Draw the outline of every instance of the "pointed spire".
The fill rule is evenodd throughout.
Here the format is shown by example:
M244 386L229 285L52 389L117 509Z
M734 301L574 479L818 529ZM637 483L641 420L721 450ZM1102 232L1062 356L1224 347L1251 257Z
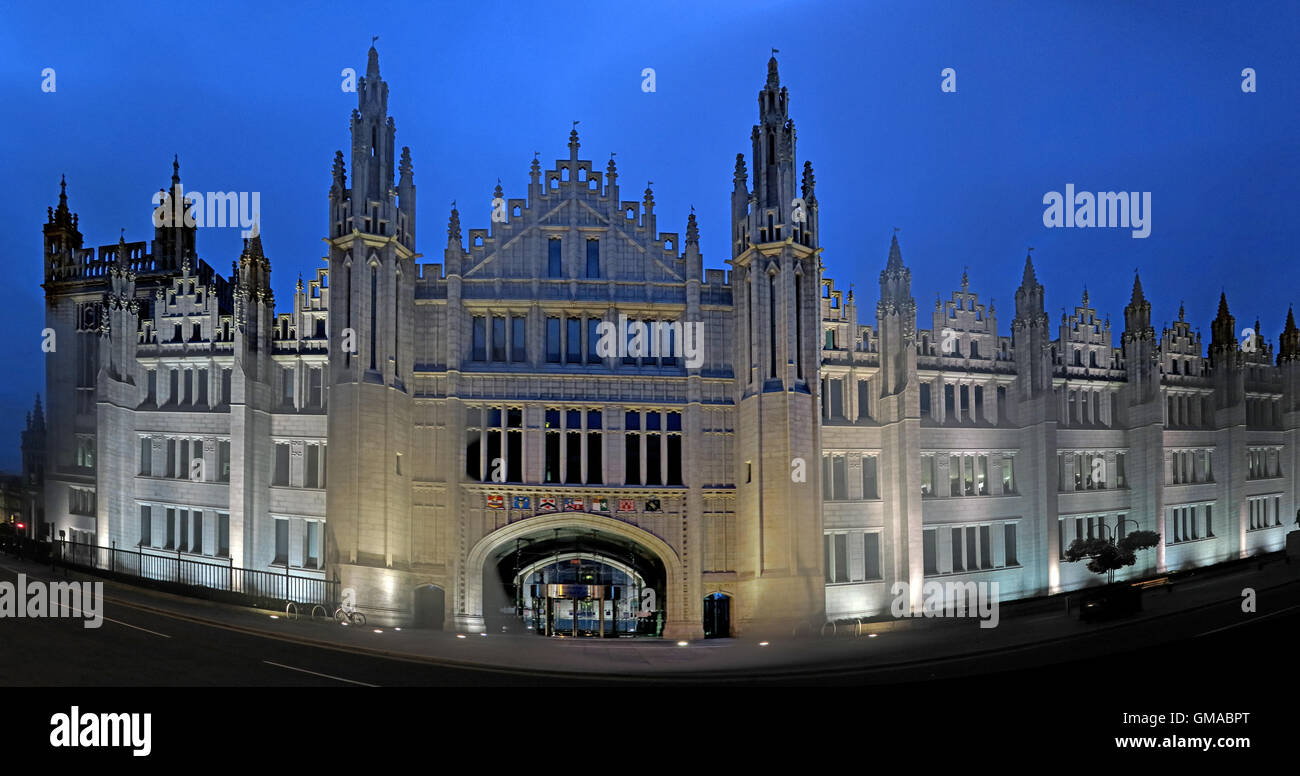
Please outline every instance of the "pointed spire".
M815 194L815 177L811 161L805 161L803 171L801 191L804 200L808 203L812 203L816 201Z
M75 228L75 215L70 214L67 202L66 187L66 177L61 174L60 189L60 193L57 208L47 208L48 218L48 222L57 226L71 228Z
M1035 271L1032 262L1032 247L1027 254L1022 279L1022 286L1029 287L1037 285L1037 281Z
M540 163L538 157L540 153L535 151L533 159L530 166L530 179L532 184L536 184L539 183L540 177Z
M1300 361L1300 330L1296 325L1293 310L1289 307L1284 330L1279 338L1279 349L1277 361L1279 365L1285 362Z
M1185 321L1185 310L1184 301L1180 299L1180 304L1178 312L1178 319L1181 323Z
M175 154L173 164L173 172L171 180L173 189L180 183L178 154Z
M502 179L498 178L494 191L494 198L503 198L503 189L501 184L501 180Z
M402 149L399 162L399 185L404 186L408 186L413 185L413 168L409 146L403 146Z
M1082 307L1087 308L1089 305L1089 293L1086 284L1083 289L1082 296Z
M580 122L574 119L569 139L568 147L570 151L571 159L575 161L580 147L579 136L576 127ZM574 179L576 182L576 174Z
M742 190L746 187L748 178L746 163L743 153L736 154L736 160L733 178L736 190Z
M686 244L699 246L699 232L694 207L692 204L690 213L688 217L686 233Z
M1140 280L1140 276L1135 269L1135 277L1131 297L1130 304L1136 305L1146 303L1147 301L1144 295Z
M1225 293L1221 292L1217 314L1211 325L1212 332L1210 350L1234 351L1238 350L1238 334L1236 330L1235 318L1230 314Z
M458 211L456 207L456 202L453 200L450 213L447 232L449 246L453 243L459 246L462 240L460 219Z
M332 168L332 176L333 186L340 191L346 188L346 171L344 157L341 150L336 150Z
M374 44L378 40L378 36L372 37L372 44L368 51L368 56L366 77L367 81L372 82L380 78L380 72L378 54Z
M654 203L654 196L652 188L653 184L653 181L648 181L644 194L643 202L647 209L653 208Z
M897 228L892 238L887 263L887 270L903 269L903 263L901 257L901 250L897 238Z
M30 414L32 419L32 427L35 429L44 429L45 425L44 418L44 414L40 394L38 393L35 397L33 409Z
M771 56L768 63L767 86L772 89L780 85L780 80L777 60L775 55L780 51L773 47Z
M606 175L608 183L613 184L617 179L617 169L615 161L615 152L611 152L609 161L607 165Z
M969 287L968 268L964 266L961 281L962 292L967 294Z

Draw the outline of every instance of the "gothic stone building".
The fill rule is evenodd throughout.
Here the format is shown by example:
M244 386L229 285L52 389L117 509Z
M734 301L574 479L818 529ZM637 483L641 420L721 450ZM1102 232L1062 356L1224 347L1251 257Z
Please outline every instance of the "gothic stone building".
M652 191L624 200L613 156L601 171L581 157L577 131L551 168L533 160L525 197L509 198L498 184L490 227L463 231L453 203L441 264L417 261L414 173L408 148L399 151L374 48L351 120L351 181L339 151L328 193L329 253L314 279L298 283L290 312L277 313L260 236L251 237L226 277L197 256L196 229L182 221L157 226L152 240L86 248L63 190L44 227L46 320L58 343L47 359L48 451L45 502L52 529L67 539L230 566L341 580L374 623L419 623L477 632L510 620L552 635L658 633L671 637L771 632L888 612L900 580L918 607L925 580L998 582L1004 600L1079 588L1096 576L1062 558L1072 539L1154 529L1163 538L1126 576L1201 565L1280 548L1294 499L1296 433L1300 425L1300 334L1289 314L1276 357L1260 336L1243 343L1222 299L1207 355L1183 314L1157 337L1140 283L1135 281L1119 344L1086 295L1053 333L1031 262L1026 260L1008 336L963 275L960 290L936 300L929 329L917 329L917 308L897 238L889 245L873 324L860 324L856 300L823 277L814 172L796 162L794 126L775 60L770 60L749 159L736 157L728 269L705 269L693 213L683 234L660 231Z

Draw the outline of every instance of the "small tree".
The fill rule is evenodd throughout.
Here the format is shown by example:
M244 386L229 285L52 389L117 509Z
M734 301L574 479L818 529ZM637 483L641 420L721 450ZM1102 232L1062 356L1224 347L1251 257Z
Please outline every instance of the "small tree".
M1095 573L1108 573L1108 582L1113 583L1115 570L1134 565L1136 561L1136 552L1154 547L1159 541L1159 535L1152 531L1134 531L1116 542L1110 538L1075 539L1065 553L1065 561L1076 562L1088 557L1087 569Z

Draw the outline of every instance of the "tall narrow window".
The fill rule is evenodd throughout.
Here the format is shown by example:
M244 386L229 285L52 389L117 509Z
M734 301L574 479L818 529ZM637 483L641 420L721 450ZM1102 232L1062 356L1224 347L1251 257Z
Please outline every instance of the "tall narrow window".
M582 362L581 319L571 317L566 319L566 363L575 364Z
M140 440L140 474L143 476L152 476L152 438L143 436Z
M273 485L287 486L289 482L290 445L286 443L276 443L275 465Z
M864 579L869 580L881 579L879 543L880 534L875 532L864 533Z
M1004 535L1005 545L1005 565L1009 567L1018 565L1017 551L1018 547L1017 538L1017 525L1014 523L1009 523L1004 526L1005 531Z
M952 570L955 572L967 570L963 564L962 539L963 530L959 527L951 528L951 552Z
M874 456L865 456L861 458L862 472L862 479L863 499L873 499L878 498L877 473L877 458Z
M318 473L320 453L320 446L313 444L306 445L306 460L304 474L304 487L309 488L316 488L320 487L318 480Z
M642 485L641 474L641 454L640 413L633 411L625 413L625 484L634 485Z
M551 238L548 242L548 277L553 278L558 278L562 277L561 247L561 239Z
M282 406L288 408L294 407L295 399L294 376L295 372L294 367L290 366L282 368L281 372L282 378Z
M835 582L849 582L848 553L847 534L834 534L834 543Z
M400 365L398 360L400 352L399 345L399 339L401 315L400 310L401 295L400 286L400 275L394 275L393 316L393 349L394 377L396 378L399 373ZM381 235L383 232L383 226L381 223Z
M217 555L221 557L229 557L229 515L226 513L218 513L217 518Z
M925 574L938 574L937 559L936 529L923 529L923 570Z
M526 319L521 316L514 316L511 320L511 348L512 354L510 359L514 362L527 362Z
M504 362L506 359L506 318L495 316L492 319L492 339L491 343L492 361L499 362Z
M370 369L377 369L376 355L377 315L377 268L372 265L371 284L370 321Z
M770 356L770 378L777 378L777 347L776 304L776 280L774 274L769 279L769 334Z
M797 374L798 379L803 379L803 356L802 333L802 277L796 273L795 278L795 325L796 339L795 343Z
M288 560L288 520L284 518L275 518L275 555L272 563L277 564L287 564Z
M598 409L586 412L587 420L586 483L591 484L603 484L603 441L601 431L603 423L602 413Z
M472 333L471 356L471 361L486 361L486 340L487 336L486 321L486 317L482 316L474 316L472 320Z
M586 277L592 279L596 279L600 278L599 248L599 240L590 239L586 241Z
M228 440L219 440L217 444L218 454L218 481L223 482L230 482L231 449L231 442Z
M588 364L598 364L603 361L598 354L598 347L600 336L598 332L599 325L601 321L597 318L587 318L587 353L586 360Z
M561 359L561 334L560 319L555 317L548 317L546 320L546 359L548 363L560 363Z
M319 567L320 547L319 537L321 524L316 521L306 521L305 525L303 553L304 567L314 569Z
M197 395L196 402L200 407L208 407L208 370L204 369L198 369L196 376L196 391Z
M143 546L152 546L152 540L151 506L145 504L140 505L139 528L139 544Z

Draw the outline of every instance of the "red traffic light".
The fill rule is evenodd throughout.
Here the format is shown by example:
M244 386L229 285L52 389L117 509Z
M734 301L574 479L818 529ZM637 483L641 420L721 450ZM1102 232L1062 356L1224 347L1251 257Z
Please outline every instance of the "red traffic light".
M19 522L15 527L19 530L25 530L25 523Z

